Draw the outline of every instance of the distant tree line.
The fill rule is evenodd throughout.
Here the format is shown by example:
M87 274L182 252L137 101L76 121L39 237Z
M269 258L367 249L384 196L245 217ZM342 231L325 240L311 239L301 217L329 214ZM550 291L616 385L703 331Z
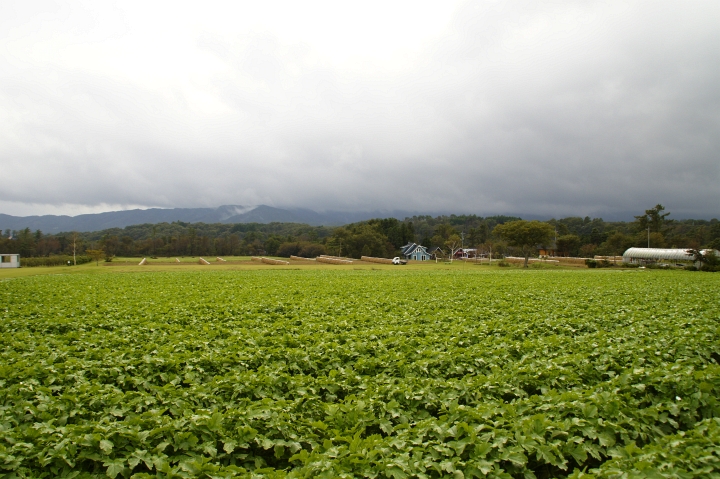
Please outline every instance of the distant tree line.
M521 218L506 216L446 215L440 216L416 216L400 220L394 218L374 219L338 227L316 227L297 223L243 224L213 224L180 222L136 225L86 233L71 232L48 234L27 229L16 231L5 230L0 236L0 253L18 253L23 257L44 257L59 255L85 254L87 250L102 250L107 259L114 257L175 256L293 255L311 257L323 254L352 257L368 256L391 257L399 255L400 247L412 241L428 247L438 247L447 254L460 247L473 248L496 255L524 253L509 243L496 227ZM547 245L563 256L592 257L596 255L620 255L629 247L657 247L700 249L707 248L720 249L720 222L716 220L671 220L663 205L657 205L629 222L607 222L600 218L574 217L545 221L553 230Z
M477 249L495 254L522 254L521 248L511 246L495 227L521 219L517 217L503 216L450 215L446 216L416 216L400 221L393 219L377 219L344 226L336 229L327 240L326 247L330 253L355 257L362 255L387 256L397 255L401 246L411 240L432 248L438 247L446 252L461 247ZM629 222L606 222L602 218L570 217L545 221L552 228L553 233L543 246L554 249L559 255L591 258L595 255L613 256L620 255L630 247L648 247L661 248L720 249L720 223L717 219L705 220L671 220L662 205L657 205Z
M24 257L59 255L72 255L74 243L78 254L84 255L87 250L103 250L107 259L114 257L154 256L251 255L262 254L275 255L282 244L290 242L322 243L331 235L333 228L312 226L294 223L246 224L221 224L189 223L177 221L172 223L144 224L85 233L67 232L55 234L44 234L40 231L33 232L28 229L17 231L5 230L0 237L0 252L17 253Z

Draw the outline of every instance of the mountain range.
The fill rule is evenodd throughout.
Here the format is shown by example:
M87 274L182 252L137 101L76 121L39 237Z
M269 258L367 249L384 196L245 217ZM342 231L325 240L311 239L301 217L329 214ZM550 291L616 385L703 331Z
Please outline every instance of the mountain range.
M319 212L302 208L284 209L263 205L250 206L232 205L225 205L213 208L157 208L116 211L72 216L62 215L16 216L0 214L0 231L13 230L17 231L28 228L33 231L39 230L48 234L73 231L82 232L100 231L112 228L123 228L131 225L180 221L190 223L259 223L264 224L276 222L285 223L300 223L315 226L339 226L375 218L396 218L400 220L417 215L428 215L428 212L393 210L383 210L350 212L332 211ZM634 211L608 213L602 216L607 221L632 221ZM524 219L548 220L551 216L508 213L502 213L511 216L520 216ZM434 212L433 216L449 213Z
M126 210L73 216L57 215L28 216L22 217L0 214L0 231L30 228L33 232L37 230L51 234L74 231L81 232L98 231L111 228L123 228L130 225L179 221L191 223L269 223L276 222L308 224L314 226L338 226L374 218L394 217L400 219L417 214L412 212L394 211L350 212L329 211L321 213L306 209L282 209L263 205L251 206L225 205L215 208L181 208L163 209L159 208Z

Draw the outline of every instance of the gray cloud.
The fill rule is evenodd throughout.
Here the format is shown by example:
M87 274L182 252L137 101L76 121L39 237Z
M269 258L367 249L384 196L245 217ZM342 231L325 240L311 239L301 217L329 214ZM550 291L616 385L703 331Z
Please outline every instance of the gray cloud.
M182 13L165 20L152 12L139 24L136 10L111 7L43 7L34 12L10 11L14 6L0 7L0 112L0 155L3 180L0 205L8 213L131 205L181 207L250 204L341 210L387 209L555 215L610 215L643 210L661 201L677 217L718 217L720 166L720 62L720 6L715 2L605 2L601 3L469 2L457 4L447 21L409 47L391 43L363 52L363 44L347 43L361 54L327 53L332 41L358 42L358 38L341 36L344 28L363 32L349 12L334 12L335 25L317 39L285 35L270 22L244 28L215 28L213 21ZM389 32L387 24L367 24L368 42Z

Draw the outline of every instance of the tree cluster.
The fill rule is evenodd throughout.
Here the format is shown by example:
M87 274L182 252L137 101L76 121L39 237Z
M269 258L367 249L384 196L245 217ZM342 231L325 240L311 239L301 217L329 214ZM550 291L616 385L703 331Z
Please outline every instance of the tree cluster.
M557 231L557 247L559 254L566 256L591 257L595 255L620 255L630 247L677 248L701 249L706 248L720 249L720 223L717 219L705 220L671 220L664 207L659 204L652 208L645 210L645 214L636 216L634 222L606 222L599 218L594 219L574 217L548 221Z
M126 257L149 256L253 255L262 254L275 255L282 244L288 242L302 242L321 243L332 233L332 228L289 223L253 224L216 224L173 222L174 223L145 224L85 233L68 232L49 235L38 231L32 232L28 229L17 231L6 230L0 237L0 253L18 253L23 257L45 257L57 255L85 255L88 250L101 251L106 261L116 256Z

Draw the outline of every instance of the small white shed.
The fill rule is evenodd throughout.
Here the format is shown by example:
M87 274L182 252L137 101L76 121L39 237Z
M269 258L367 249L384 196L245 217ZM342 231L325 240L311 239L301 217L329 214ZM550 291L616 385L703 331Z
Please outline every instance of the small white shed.
M0 254L0 268L16 268L20 267L20 254Z

